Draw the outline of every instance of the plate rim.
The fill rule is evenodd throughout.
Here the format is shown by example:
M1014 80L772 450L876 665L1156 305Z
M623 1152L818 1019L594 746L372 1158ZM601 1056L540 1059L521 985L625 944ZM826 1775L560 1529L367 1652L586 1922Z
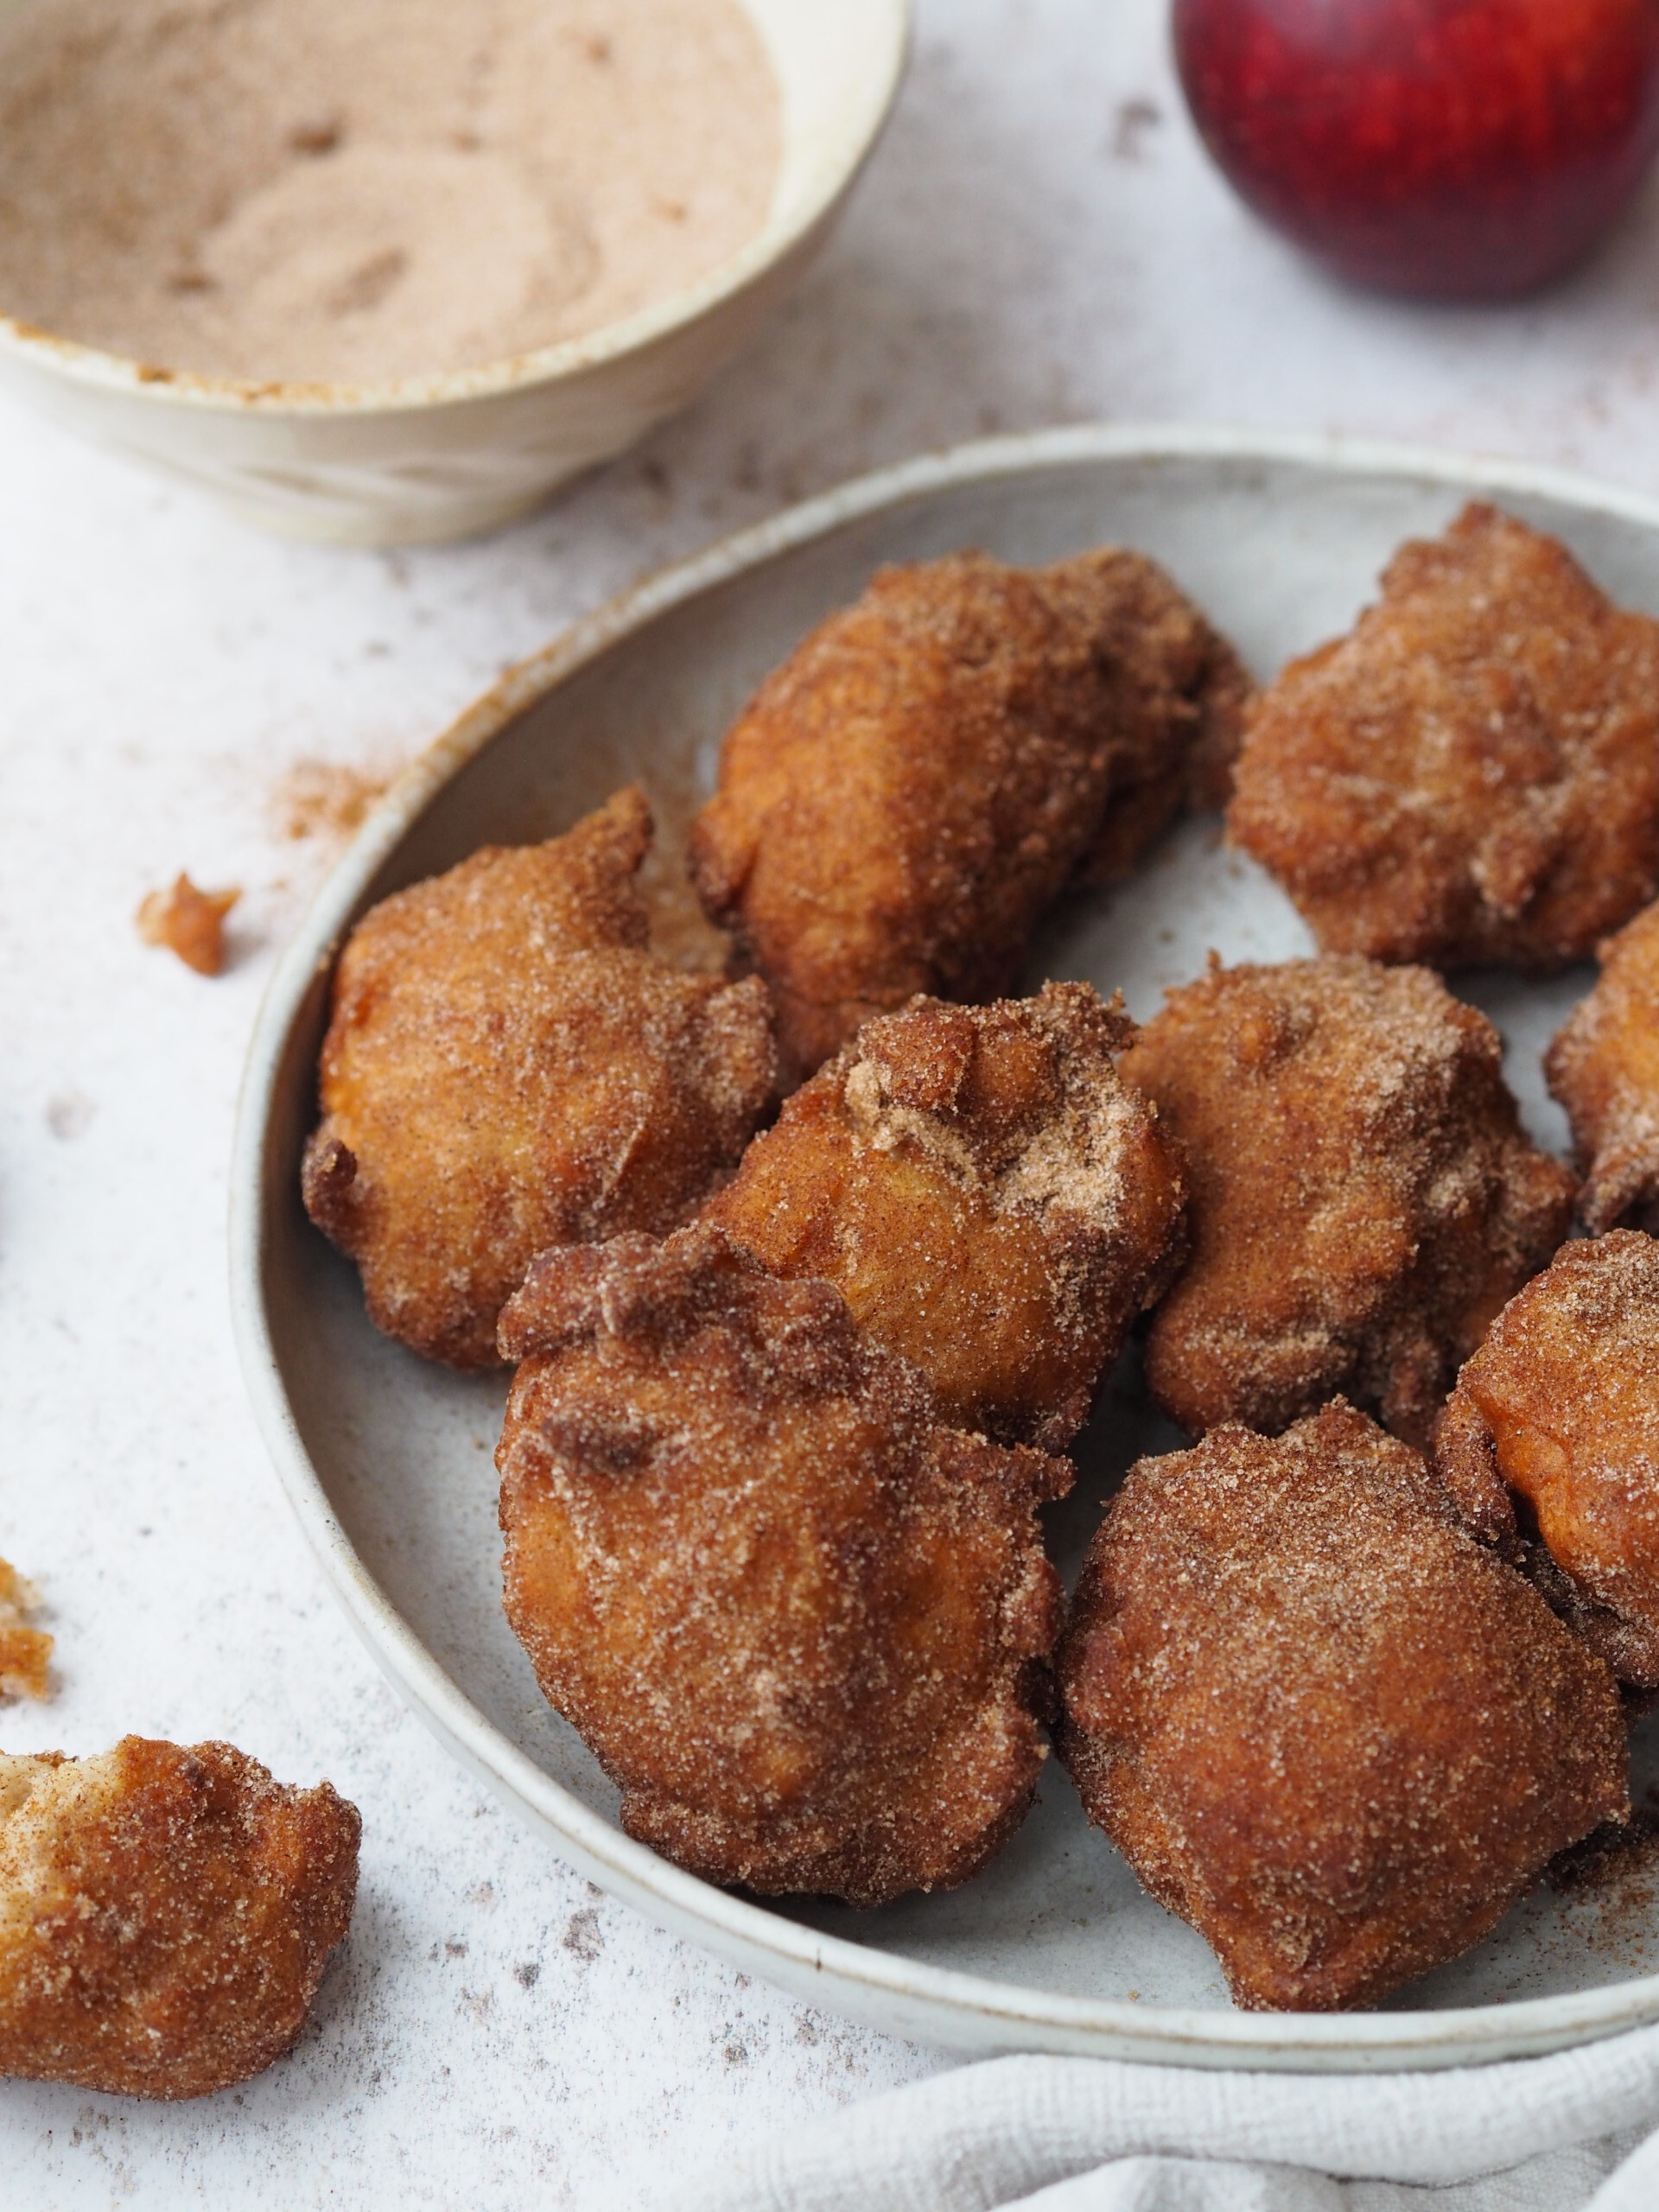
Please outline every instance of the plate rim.
M596 658L674 607L848 524L968 484L1103 461L1215 461L1288 463L1316 473L1414 479L1474 493L1531 494L1659 531L1659 499L1556 466L1336 434L1204 423L1089 424L976 441L858 476L717 542L621 591L507 671L407 766L314 895L265 986L243 1069L230 1166L229 1288L234 1338L253 1414L286 1498L335 1599L388 1681L437 1738L514 1811L553 1838L565 1861L662 1927L810 2002L938 2046L975 2051L1047 2050L1177 2065L1327 2072L1414 2070L1501 2062L1593 2041L1659 2018L1659 1974L1510 2004L1342 2015L1245 2012L1072 1996L943 1967L822 1932L700 1880L632 1839L537 1766L463 1694L376 1584L351 1544L301 1439L271 1337L264 1297L270 1122L290 1033L375 873L447 785L507 727Z

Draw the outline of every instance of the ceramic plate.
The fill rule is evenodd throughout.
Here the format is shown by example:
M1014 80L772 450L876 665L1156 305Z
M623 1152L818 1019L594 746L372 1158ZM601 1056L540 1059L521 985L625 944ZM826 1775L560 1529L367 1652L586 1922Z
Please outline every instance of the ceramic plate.
M1490 496L1566 540L1617 598L1659 612L1659 504L1538 469L1304 438L1194 430L1088 429L987 443L863 480L727 543L613 604L513 672L422 758L381 805L315 903L274 979L251 1050L235 1161L232 1294L254 1405L290 1499L346 1611L384 1669L435 1732L583 1873L662 1923L802 1997L897 2032L965 2050L1046 2050L1189 2063L1351 2070L1467 2063L1549 2050L1659 2017L1659 1900L1636 1881L1614 1897L1532 1896L1477 1950L1371 2013L1324 2018L1235 2012L1205 1944L1145 1897L1051 1763L1035 1811L1001 1858L963 1890L866 1912L817 1902L766 1905L706 1886L621 1834L614 1788L543 1698L500 1611L493 1456L505 1384L434 1369L378 1335L366 1321L354 1272L307 1223L298 1200L299 1151L315 1117L315 1071L333 948L369 904L492 842L524 842L557 833L636 776L657 804L660 850L652 874L665 941L692 960L708 954L679 868L683 825L710 785L719 738L760 679L827 613L856 595L875 566L974 544L1014 563L1041 563L1107 540L1154 555L1234 639L1259 675L1349 624L1402 538L1440 529L1468 495ZM1204 821L1188 823L1127 884L1058 914L1034 953L1028 976L1084 976L1146 1016L1217 947L1228 960L1282 958L1312 949L1298 918L1272 884ZM1051 1514L1055 1557L1072 1572L1114 1483L1135 1458L1181 1440L1146 1405L1131 1361L1111 1381L1080 1444L1077 1491ZM1535 1135L1559 1148L1566 1132L1539 1077L1539 1052L1589 977L1581 970L1541 986L1480 975L1459 985L1503 1030L1511 1080ZM1638 1795L1654 1755L1638 1737Z

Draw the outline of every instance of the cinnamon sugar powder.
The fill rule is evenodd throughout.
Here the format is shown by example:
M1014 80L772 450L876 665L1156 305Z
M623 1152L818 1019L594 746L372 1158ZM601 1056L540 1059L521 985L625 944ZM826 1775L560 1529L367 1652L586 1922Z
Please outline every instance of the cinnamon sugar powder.
M257 381L370 382L487 365L596 330L697 283L741 249L765 224L780 162L780 97L758 30L734 0L33 0L0 28L0 310L64 337L168 369Z

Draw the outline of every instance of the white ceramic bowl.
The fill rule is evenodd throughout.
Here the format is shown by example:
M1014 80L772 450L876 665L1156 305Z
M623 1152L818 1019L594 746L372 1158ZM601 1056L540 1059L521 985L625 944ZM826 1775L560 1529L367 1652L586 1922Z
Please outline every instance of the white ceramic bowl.
M385 543L448 538L492 527L532 508L576 473L622 450L688 402L747 343L821 250L889 113L902 76L910 0L741 0L761 33L783 91L784 155L770 216L751 244L697 286L594 334L486 367L365 385L251 383L175 372L79 345L0 313L0 384L73 431L215 493L251 520L288 533L344 542Z
M502 1615L493 1447L505 1386L423 1363L371 1328L355 1271L309 1225L298 1202L299 1152L315 1116L315 1068L334 946L367 905L491 841L523 842L556 832L637 775L659 812L658 898L674 882L686 820L711 778L717 740L756 683L825 612L855 596L875 566L976 543L1010 561L1042 562L1104 539L1142 547L1195 594L1262 672L1348 624L1402 537L1442 527L1466 496L1491 496L1565 538L1619 599L1659 612L1659 503L1539 469L1285 435L1199 429L1085 429L997 442L856 482L729 541L612 604L511 674L414 766L372 818L313 907L275 975L251 1051L232 1173L232 1312L256 1411L295 1510L345 1609L385 1671L437 1735L584 1873L660 1922L807 1999L925 2040L968 2050L1038 2049L1197 2064L1357 2070L1460 2064L1538 2052L1659 2018L1659 1906L1613 1912L1541 1890L1514 1909L1488 1942L1369 2014L1308 2016L1235 2012L1205 1943L1146 1897L1052 1768L1032 1816L993 1866L960 1890L864 1912L807 1899L765 1904L710 1888L621 1832L614 1788L544 1700ZM1128 884L1067 907L1033 951L1027 986L1046 973L1122 986L1132 1014L1155 1011L1161 987L1198 973L1211 944L1230 959L1281 959L1310 949L1300 919L1272 882L1198 820L1163 844ZM1074 1568L1111 1484L1134 1458L1179 1442L1139 1397L1128 1362L1079 1440L1077 1490L1046 1517L1056 1560ZM1539 1053L1589 976L1582 969L1538 985L1513 976L1459 977L1506 1034L1509 1073L1534 1132L1559 1146L1566 1129L1542 1086ZM1659 1750L1659 1721L1637 1735L1637 1802Z

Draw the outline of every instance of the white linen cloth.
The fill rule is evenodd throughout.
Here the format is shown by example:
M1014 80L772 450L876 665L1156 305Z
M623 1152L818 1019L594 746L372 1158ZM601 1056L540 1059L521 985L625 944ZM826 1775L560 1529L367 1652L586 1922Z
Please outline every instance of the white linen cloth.
M1539 2059L1437 2072L1365 2076L1249 2073L1023 2056L977 2063L859 2104L830 2120L757 2145L733 2165L667 2197L663 2212L1659 2212L1659 2026Z

